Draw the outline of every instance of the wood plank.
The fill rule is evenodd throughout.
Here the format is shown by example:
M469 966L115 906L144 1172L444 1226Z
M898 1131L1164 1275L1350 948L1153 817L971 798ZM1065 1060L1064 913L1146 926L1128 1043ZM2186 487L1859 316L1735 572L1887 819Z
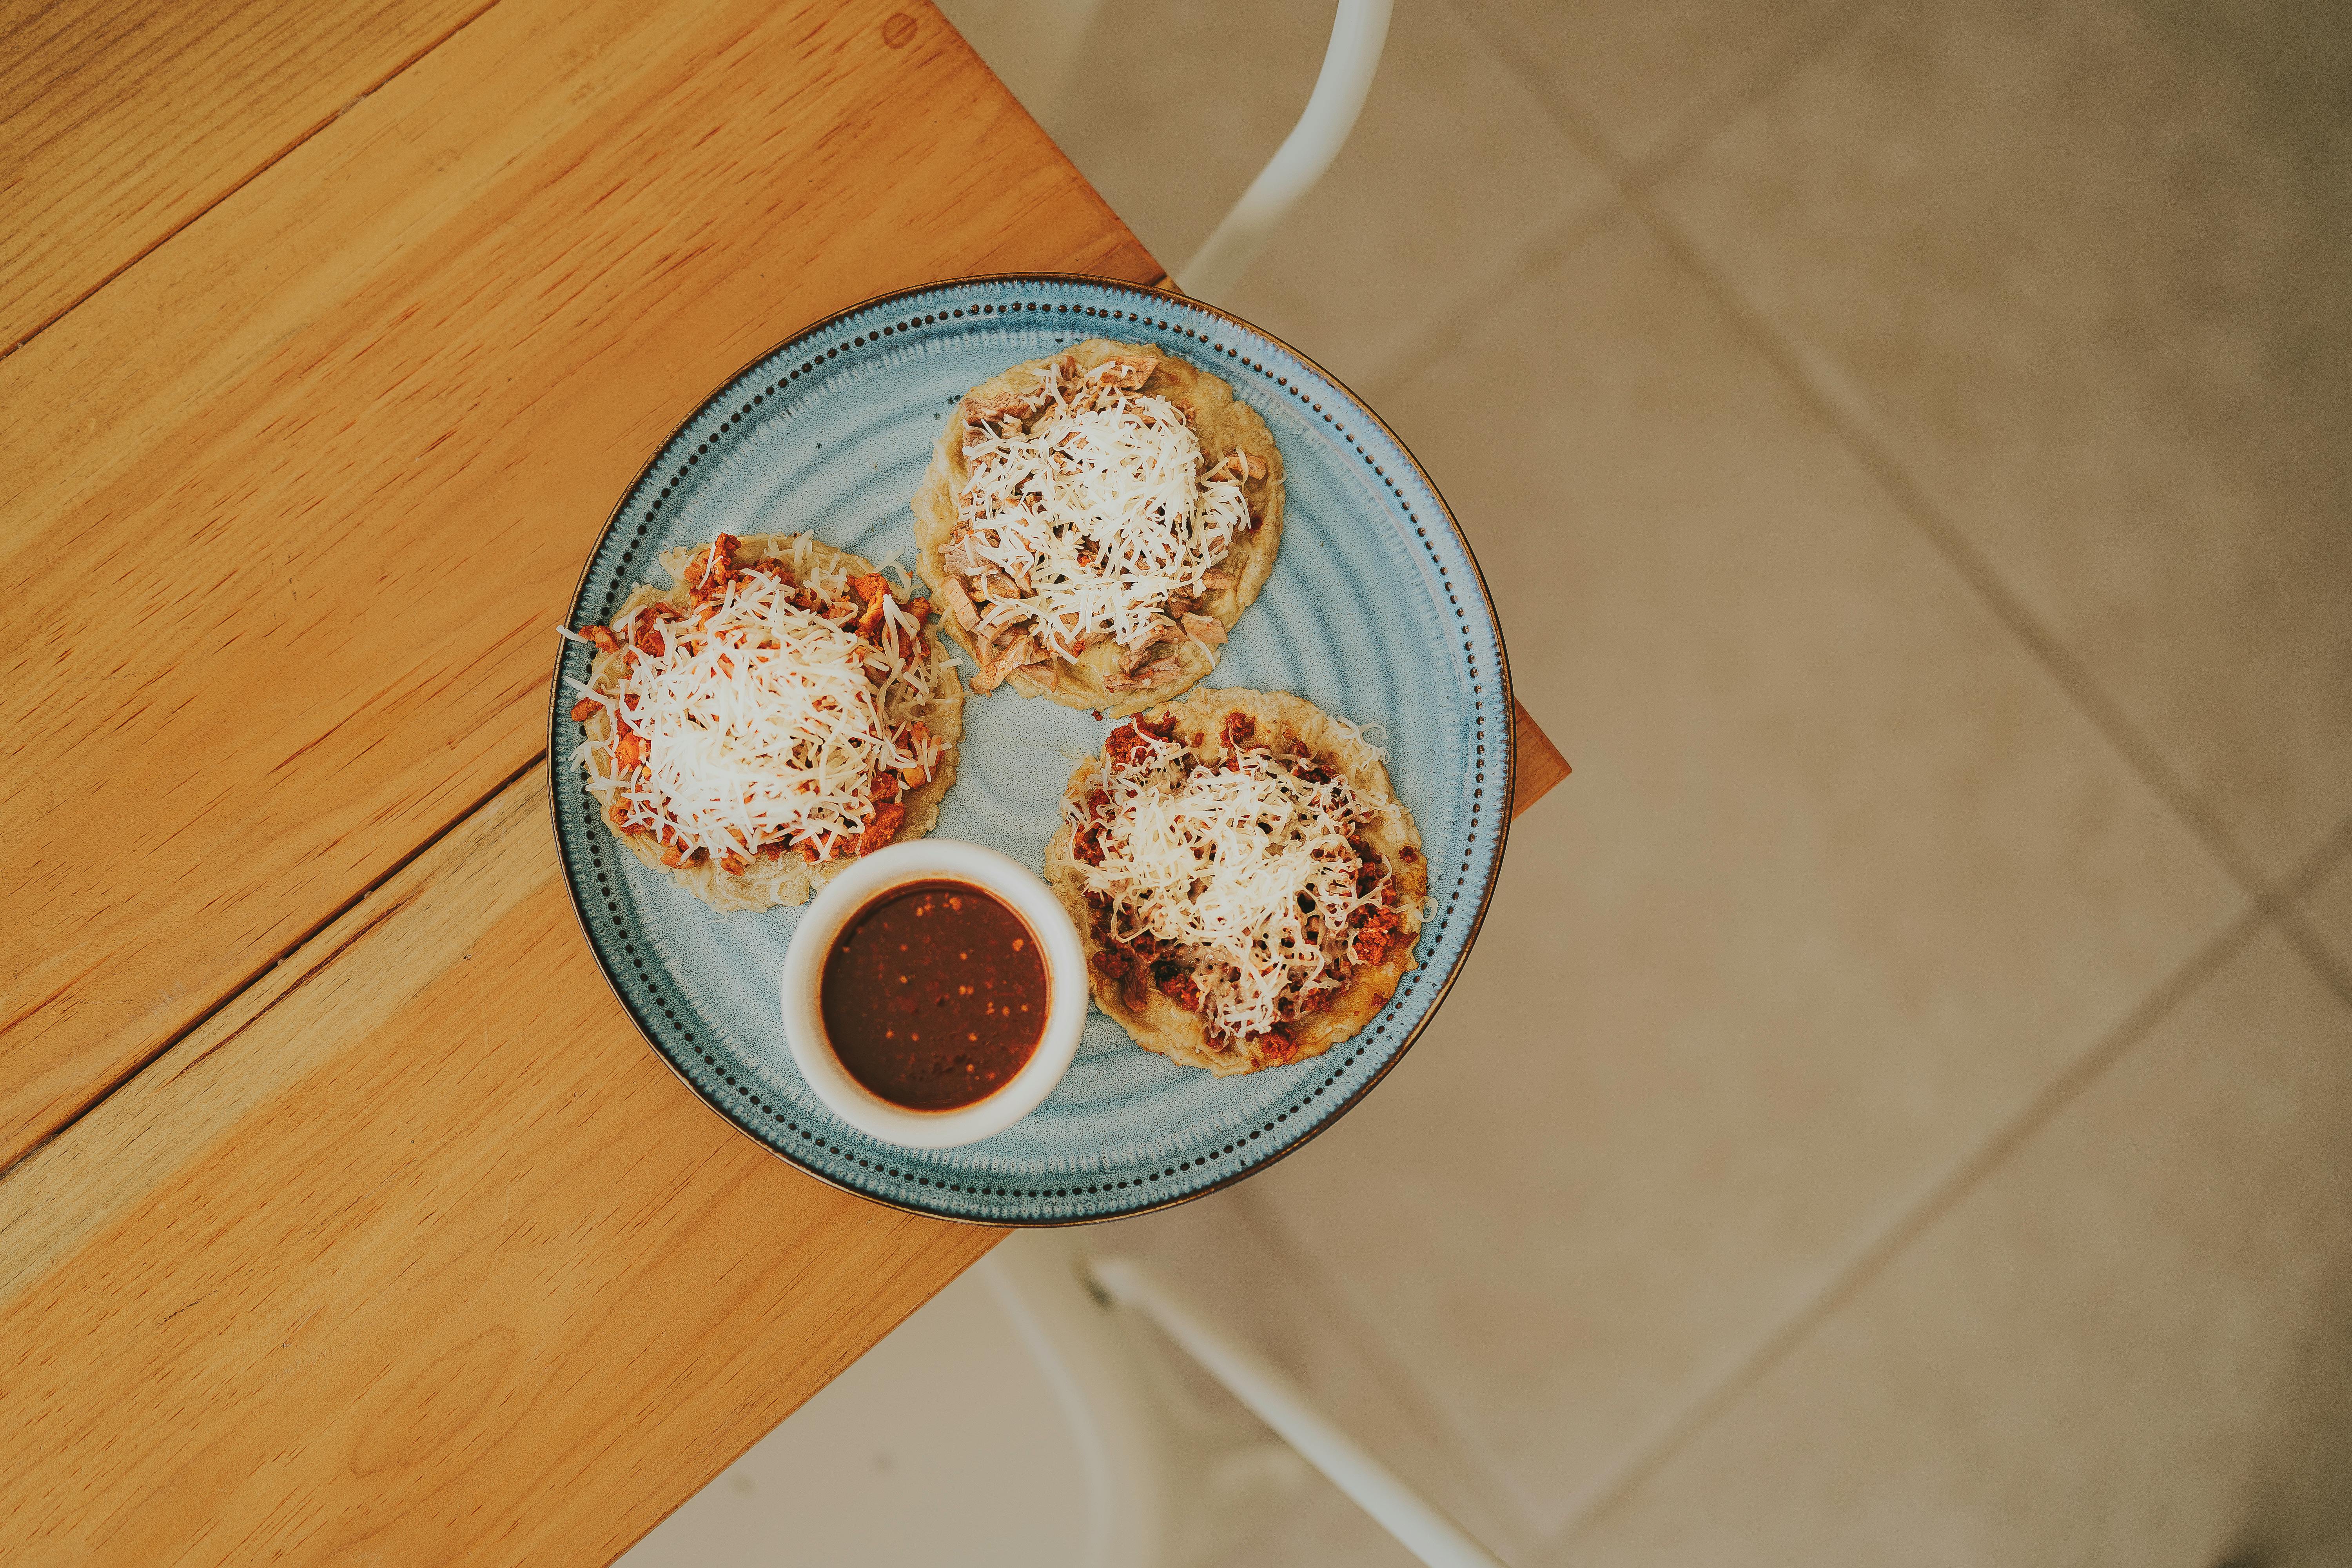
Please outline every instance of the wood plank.
M1515 820L1570 775L1572 770L1567 761L1524 705L1515 700L1515 759L1512 816Z
M68 0L66 4L12 6L0 33L0 356L13 349L486 8L488 0Z
M612 997L577 930L549 844L543 772L535 768L0 1183L0 1504L12 1561L121 1563L604 1563L992 1245L1000 1231L906 1216L817 1184L736 1132L662 1066Z
M780 6L767 0L505 0L0 363L0 467L11 476L0 547L16 590L0 603L0 746L18 781L0 873L12 918L0 931L0 1167L71 1118L537 754L558 621L590 541L628 479L673 425L743 362L814 319L877 291L970 271L1059 268L1146 279L1160 270L934 12L888 0Z

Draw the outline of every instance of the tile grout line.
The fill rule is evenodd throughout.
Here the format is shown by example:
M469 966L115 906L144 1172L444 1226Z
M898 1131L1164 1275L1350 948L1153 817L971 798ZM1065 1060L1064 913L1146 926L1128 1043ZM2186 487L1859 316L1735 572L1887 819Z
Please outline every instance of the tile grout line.
M2267 911L2274 926L2345 1006L2352 1009L2352 976L2298 907L2290 904Z
M0 362L6 359L59 323L107 288L343 118L352 110L394 81L494 9L499 0L488 0L425 44L353 97L267 155L166 230L11 342L0 346Z
M2271 914L2283 932L2347 1008L2352 1008L2352 971L2311 923L2302 907L2303 900L2329 875L2352 858L2352 819L2347 819L2304 858L2301 863L2277 882L2269 900Z
M1811 61L1887 0L1848 0L1827 7L1790 30L1722 85L1705 96L1644 154L1621 153L1597 122L1538 61L1538 47L1487 0L1450 0L1453 9L1478 35L1507 72L1517 79L1550 116L1603 171L1622 199L1666 179L1725 128Z
M1624 182L1644 191L1663 182L1741 115L1822 54L1843 36L1886 4L1886 0L1844 0L1844 4L1829 5L1787 33L1755 62L1698 104L1647 153L1628 157L1624 163Z
M1765 1333L1727 1373L1658 1426L1640 1448L1572 1502L1552 1543L1555 1547L1588 1531L1622 1503L1811 1337L1815 1331L1855 1300L1916 1242L1968 1198L1985 1180L2141 1042L2180 1005L2249 944L2270 923L2262 910L2248 905L2137 1004L2118 1025L2065 1067L2023 1106L1838 1266L1822 1289Z
M1571 211L1518 248L1506 263L1484 279L1471 280L1417 332L1362 380L1367 400L1381 402L1467 338L1477 323L1492 313L1496 302L1517 297L1536 282L1541 274L1570 255L1624 213L1623 204L1612 188Z
M2348 857L2352 857L2352 817L2348 817L2325 837L2279 883L2276 890L2282 898L2298 900L2306 896Z

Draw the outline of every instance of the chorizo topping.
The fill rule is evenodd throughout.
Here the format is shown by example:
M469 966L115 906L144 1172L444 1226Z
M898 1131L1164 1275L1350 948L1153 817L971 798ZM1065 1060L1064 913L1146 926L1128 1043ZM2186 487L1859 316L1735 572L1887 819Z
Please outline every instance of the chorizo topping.
M654 836L667 864L744 866L750 855L797 853L811 860L869 852L887 843L906 817L899 794L929 779L942 750L920 721L940 694L942 679L920 634L925 601L902 604L880 574L856 575L817 566L808 535L793 536L782 554L739 563L739 541L723 534L688 561L683 575L692 607L652 602L581 634L605 656L572 714L583 721L601 710L611 716L612 739L583 743L574 757L588 767L587 787L619 830Z
M1395 808L1365 804L1339 771L1288 737L1261 738L1249 716L1230 714L1220 737L1184 738L1171 719L1132 721L1113 730L1087 785L1066 806L1075 858L1097 942L1095 967L1136 1008L1152 987L1203 1020L1211 1044L1279 1062L1297 1053L1293 1025L1335 998L1356 966L1380 963L1394 942L1408 941L1388 865L1363 836Z

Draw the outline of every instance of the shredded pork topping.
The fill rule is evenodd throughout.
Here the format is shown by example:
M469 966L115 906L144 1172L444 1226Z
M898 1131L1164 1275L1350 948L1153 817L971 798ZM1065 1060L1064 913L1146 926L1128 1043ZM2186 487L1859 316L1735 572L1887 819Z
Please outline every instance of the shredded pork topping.
M941 749L920 721L940 693L940 678L920 634L926 601L899 602L883 577L815 566L809 535L794 535L786 555L738 567L731 559L738 542L724 534L687 567L694 605L682 614L663 602L642 605L586 637L621 664L583 687L575 720L603 710L614 723L610 741L585 742L574 756L584 764L602 748L608 768L589 767L587 784L616 828L654 835L673 866L714 858L739 871L751 854L796 852L812 860L879 848L905 818L899 796L936 771Z
M982 662L1011 668L1051 658L1074 661L1088 647L1107 638L1137 655L1187 634L1168 613L1171 600L1196 601L1218 584L1216 568L1253 521L1242 481L1264 475L1265 464L1236 451L1203 475L1202 449L1185 409L1139 392L1157 363L1110 361L1080 377L1067 357L1046 363L1044 384L1032 395L967 410L962 450L970 476L958 500L958 526L946 557L959 587L949 600L980 645L1026 657ZM1123 662L1123 675L1135 676L1140 657Z
M1379 962L1398 925L1395 888L1385 863L1361 836L1388 808L1367 805L1339 773L1297 747L1254 744L1249 720L1229 718L1224 755L1212 763L1177 735L1133 721L1115 731L1083 799L1069 804L1075 857L1098 941L1112 945L1108 967L1135 998L1148 982L1202 1017L1212 1042L1286 1041L1290 1026L1336 995L1354 965Z

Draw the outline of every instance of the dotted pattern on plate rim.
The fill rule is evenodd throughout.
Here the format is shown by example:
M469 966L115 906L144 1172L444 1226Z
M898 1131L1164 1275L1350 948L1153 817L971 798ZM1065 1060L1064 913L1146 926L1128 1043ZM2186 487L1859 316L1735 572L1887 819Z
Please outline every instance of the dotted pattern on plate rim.
M952 1218L982 1221L1003 1218L982 1208L940 1203L950 1194L1000 1199L1065 1199L1134 1190L1138 1199L1130 1207L1084 1215L1088 1219L1115 1217L1208 1192L1234 1179L1252 1165L1250 1146L1308 1110L1336 1088L1345 1072L1391 1033L1390 1008L1409 997L1429 971L1409 973L1372 1028L1328 1052L1320 1079L1272 1118L1219 1148L1136 1176L1093 1183L1068 1182L1059 1185L948 1181L908 1170L843 1146L835 1134L802 1123L803 1111L772 1102L735 1075L679 1016L682 1000L667 997L667 977L656 964L650 968L625 925L604 861L609 835L585 834L597 901L642 994L683 1043L683 1055L625 994L625 1004L645 1031L690 1079L714 1079L740 1102L730 1108L724 1093L710 1096L736 1122L767 1146L824 1178L881 1201ZM617 609L640 543L663 506L694 468L765 403L839 355L936 326L971 320L1060 314L1140 325L1182 335L1234 368L1247 369L1266 385L1330 426L1386 488L1430 557L1460 631L1474 696L1474 787L1465 850L1447 904L1426 928L1433 949L1441 944L1460 902L1464 879L1475 860L1482 824L1488 820L1483 790L1489 735L1483 695L1484 683L1470 623L1450 568L1428 542L1428 528L1396 482L1343 420L1344 410L1326 408L1307 387L1217 339L1234 332L1232 324L1202 312L1197 328L1182 303L1138 289L1133 296L1150 309L1120 309L1039 300L992 301L906 314L858 331L854 317L782 346L757 369L774 379L747 398L680 459L685 432L699 426L722 400L716 395L683 424L680 434L632 488L631 500L666 467L668 477L625 536L618 515L596 552L600 558L614 541L622 543L597 619L607 623ZM812 1163L820 1151L877 1176L914 1186L888 1192L859 1181L841 1166ZM1114 282L1043 285L1124 291ZM590 908L588 889L575 875L575 890L584 910ZM584 678L585 656L567 645L566 662L578 656ZM838 339L821 350L809 345L824 335ZM583 581L583 603L572 608L575 622L584 610L587 589ZM1186 1174L1223 1167L1213 1178ZM794 353L807 355L796 367L789 363ZM564 757L569 748L557 746L551 755ZM874 308L887 313L901 302Z

